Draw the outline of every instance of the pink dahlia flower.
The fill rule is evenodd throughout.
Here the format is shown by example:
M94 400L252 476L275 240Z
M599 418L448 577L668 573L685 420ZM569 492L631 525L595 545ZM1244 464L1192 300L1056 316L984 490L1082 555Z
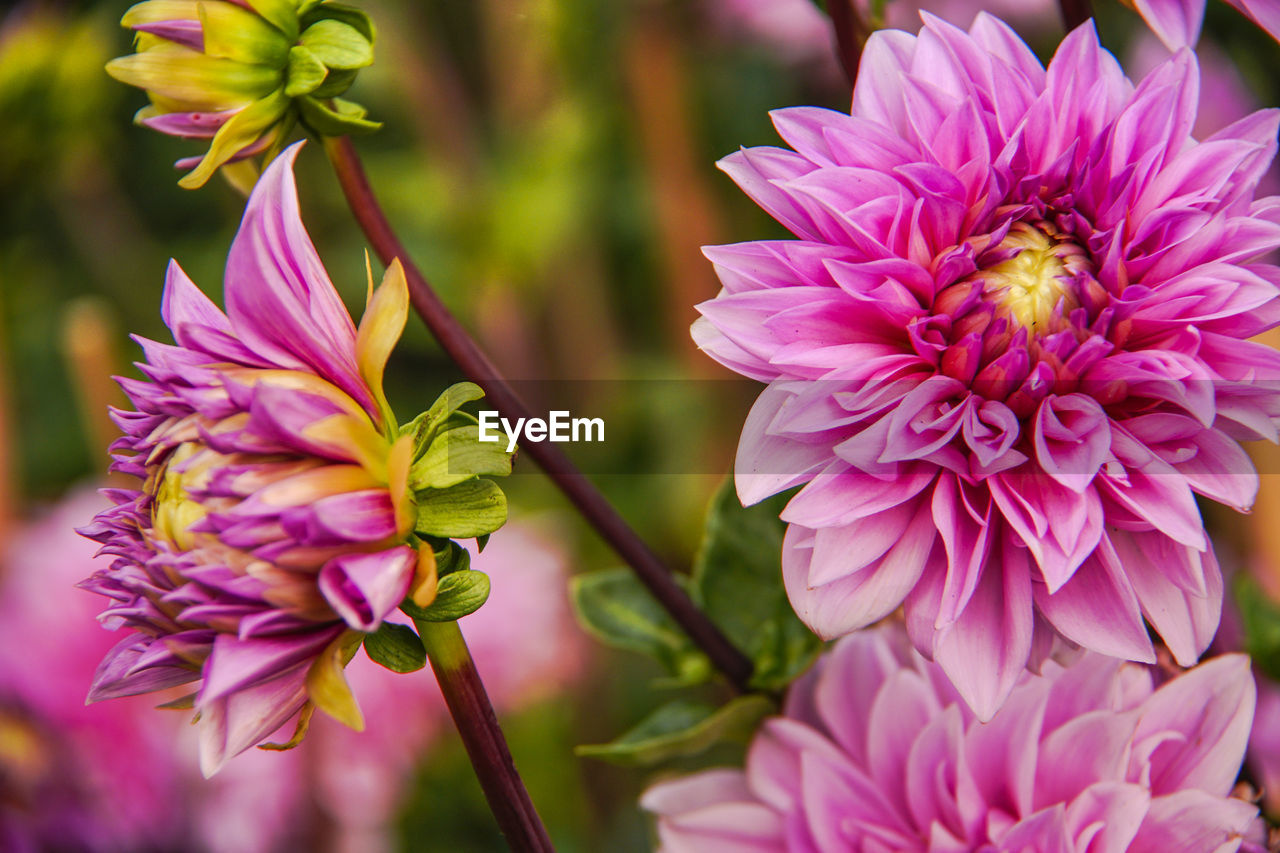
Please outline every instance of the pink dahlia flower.
M1206 0L1124 0L1140 13L1150 28L1170 50L1194 46L1199 38L1205 13ZM1280 0L1226 0L1276 40L1280 41Z
M735 465L743 503L804 483L784 511L783 581L798 615L826 639L870 625L904 605L915 648L939 663L980 718L991 718L1028 664L1039 665L1059 637L1108 655L1153 662L1150 621L1183 666L1193 664L1215 633L1221 609L1222 579L1195 503L1196 492L1244 510L1256 495L1257 474L1236 440L1275 437L1280 397L1258 380L1280 376L1280 354L1246 339L1280 322L1279 269L1255 259L1280 245L1280 198L1254 199L1254 188L1276 151L1277 112L1257 112L1199 143L1190 137L1199 85L1194 55L1181 51L1134 87L1087 23L1066 38L1046 70L1003 22L981 14L967 33L928 15L919 36L883 30L869 39L850 114L800 107L774 113L775 126L794 150L752 147L723 159L722 169L798 238L707 248L724 287L692 329L699 346L727 367L769 384L747 417Z
M1049 662L1042 677L1023 675L1002 710L985 726L958 699L943 672L910 650L895 626L845 637L793 688L783 716L767 720L750 745L745 770L719 769L660 784L644 793L641 806L657 814L662 851L896 852L1031 851L1038 853L1233 853L1245 839L1255 843L1262 830L1255 805L1228 797L1241 765L1254 707L1254 687L1247 658L1236 654L1214 659L1154 690L1149 669L1088 653L1067 669Z
M113 446L114 468L143 480L142 490L106 490L115 504L83 531L117 559L83 586L112 600L100 617L107 627L130 630L102 662L93 680L90 702L202 681L191 699L200 718L202 768L211 774L228 758L258 743L311 703L358 729L361 717L341 672L360 639L400 605L414 577L419 554L405 542L416 517L408 482L412 437L398 434L380 387L385 362L406 320L407 296L402 272L393 265L356 330L302 226L291 168L297 145L268 166L250 199L226 266L224 315L171 263L162 311L178 345L140 341L148 361L139 366L149 381L119 380L138 410L114 413L124 435Z

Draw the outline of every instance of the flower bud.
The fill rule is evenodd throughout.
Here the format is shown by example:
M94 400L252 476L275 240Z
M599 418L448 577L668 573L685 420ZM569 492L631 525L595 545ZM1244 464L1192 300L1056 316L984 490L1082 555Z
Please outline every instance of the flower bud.
M113 78L146 91L151 103L134 116L138 123L174 136L210 140L205 155L178 160L176 167L192 170L178 182L185 188L199 188L220 168L231 183L247 193L258 176L254 158L263 154L268 162L280 149L297 121L316 136L369 132L381 126L365 118L365 108L337 97L351 86L359 69L372 64L375 33L371 20L360 10L327 0L146 0L129 8L120 23L135 32L136 53L110 61L105 68Z

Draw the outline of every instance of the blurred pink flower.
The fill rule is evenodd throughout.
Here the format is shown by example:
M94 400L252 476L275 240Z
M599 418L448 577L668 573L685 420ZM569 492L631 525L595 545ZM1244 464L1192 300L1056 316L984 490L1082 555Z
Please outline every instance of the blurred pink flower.
M706 0L713 20L723 31L772 47L782 59L789 61L816 61L835 67L834 40L831 21L812 0ZM958 26L968 26L979 11L985 11L1003 18L1024 34L1061 28L1056 0L895 0L887 4L885 26L915 32L921 25L920 11L930 12ZM869 14L869 0L858 0L857 6L864 16Z
M888 625L843 638L790 692L783 716L768 720L752 741L744 770L715 769L653 786L641 799L642 806L656 814L663 852L734 851L949 853L961 851L1035 851L1039 853L1232 853L1245 837L1258 842L1263 831L1255 806L1228 796L1238 775L1254 707L1254 687L1247 658L1236 654L1213 659L1154 690L1149 669L1088 653L1068 668L1047 662L1043 677L1023 674L1004 708L985 726L964 706L940 669L910 650L897 625Z
M799 617L826 639L864 628L903 606L915 648L938 662L982 720L994 715L1028 663L1034 668L1063 639L1107 655L1148 662L1156 658L1146 624L1154 625L1181 665L1192 665L1214 636L1221 610L1222 579L1193 494L1244 509L1255 496L1258 476L1238 440L1275 437L1280 397L1266 380L1280 377L1280 353L1247 339L1280 322L1280 269L1257 260L1280 244L1280 198L1255 198L1257 184L1275 154L1278 112L1257 112L1198 144L1190 135L1198 100L1199 69L1190 51L1179 52L1134 87L1088 23L1066 37L1047 69L1005 24L983 13L968 33L930 16L918 36L881 30L868 43L850 114L805 107L774 112L774 125L793 149L754 147L728 156L720 167L798 239L708 247L724 289L700 307L693 337L713 359L767 384L745 423L736 461L738 493L745 504L803 483L784 511L783 582Z
M0 849L14 853L54 850L135 852L182 849L186 837L189 770L174 753L174 743L184 725L177 715L156 714L153 697L130 699L104 705L85 706L84 691L101 658L117 641L95 621L99 600L73 586L94 567L95 544L76 535L73 526L110 503L93 489L75 491L45 515L21 529L0 554Z

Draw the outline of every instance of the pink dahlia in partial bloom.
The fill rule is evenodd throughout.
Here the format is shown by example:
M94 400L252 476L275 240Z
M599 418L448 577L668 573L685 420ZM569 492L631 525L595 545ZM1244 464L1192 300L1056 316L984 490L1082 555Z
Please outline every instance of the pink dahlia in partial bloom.
M144 481L141 490L107 490L115 505L82 531L116 559L82 585L112 600L100 617L106 626L130 631L104 659L93 680L90 702L200 681L190 699L199 715L202 768L211 774L228 758L260 742L292 717L314 705L357 728L361 717L341 672L365 632L374 631L409 591L420 557L406 541L416 519L409 477L413 438L398 434L380 387L385 362L405 322L408 301L403 276L395 264L370 302L359 330L353 325L300 221L292 170L297 145L272 163L256 187L230 252L225 279L226 315L200 292L175 264L170 265L162 312L177 345L142 340L147 381L119 380L138 410L114 413L124 435L113 446L114 468Z
M863 632L841 640L791 691L783 716L767 720L750 745L745 770L717 769L657 785L645 793L640 803L656 815L663 851L753 851L895 853L1025 852L1046 853L1231 853L1262 833L1255 805L1228 797L1240 768L1254 707L1254 687L1247 658L1236 654L1217 658L1153 690L1150 669L1088 653L1067 669L1049 662L1042 677L1023 675L1003 709L987 724L981 724L958 698L940 669L910 650L895 626Z
M806 483L785 509L784 582L799 617L827 639L870 625L904 605L911 637L920 653L937 661L983 720L994 714L1027 665L1038 666L1060 637L1103 654L1150 662L1156 659L1144 620L1158 630L1180 664L1192 665L1215 634L1223 582L1194 500L1197 493L1244 510L1254 499L1258 478L1237 439L1275 438L1280 396L1261 379L1280 378L1280 354L1246 339L1280 322L1279 269L1256 259L1280 245L1280 198L1254 199L1254 189L1276 150L1277 112L1257 112L1198 144L1192 137L1199 77L1193 54L1181 51L1134 87L1087 23L1066 38L1046 70L1004 23L981 14L967 33L929 16L919 36L881 30L868 41L850 115L811 107L775 112L775 126L794 150L755 147L727 156L720 166L797 238L707 248L725 288L702 306L693 337L713 358L768 385L746 420L736 462L738 493L745 503Z

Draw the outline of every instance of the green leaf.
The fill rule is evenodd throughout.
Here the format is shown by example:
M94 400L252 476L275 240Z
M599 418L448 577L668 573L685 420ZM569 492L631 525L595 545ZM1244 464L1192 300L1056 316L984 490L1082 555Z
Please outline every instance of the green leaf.
M314 92L324 81L328 73L326 68L305 46L294 46L289 52L289 57L285 94L290 97L297 97Z
M505 451L505 442L480 442L477 424L464 423L438 431L419 460L414 463L410 476L410 487L416 490L427 488L447 488L475 476L505 476L511 474L512 456Z
M320 136L333 136L366 134L380 129L383 124L365 119L368 110L358 105L335 97L323 102L314 96L304 96L296 100L303 121L312 132Z
M426 655L421 641L415 632L406 625L384 622L376 632L366 635L363 641L366 652L373 661L390 670L399 673L408 673L422 669L426 662Z
M414 460L418 459L426 452L437 433L450 417L464 405L483 398L485 392L477 385L470 382L463 382L452 385L440 394L429 409L418 416L401 430L401 434L414 434Z
M739 502L731 481L726 481L712 500L707 516L702 544L695 559L691 585L692 597L735 645L751 657L756 667L752 685L766 690L784 687L811 664L821 649L821 642L794 614L782 583L780 555L785 525L778 517L789 496L780 495L745 509Z
M585 629L607 645L648 655L657 659L679 684L693 684L706 679L711 672L706 656L696 650L689 639L629 569L620 567L577 575L570 580L570 594L577 618Z
M747 742L764 717L775 710L773 703L765 697L758 694L738 697L718 709L709 705L682 700L676 700L662 706L616 740L607 744L578 746L575 750L576 755L598 758L624 765L651 765L669 759L696 755L723 741Z
M325 0L325 2L313 3L299 11L304 29L323 19L330 19L342 22L355 29L372 45L376 40L376 31L370 16L358 8L342 3Z
M418 516L414 531L418 534L442 538L472 538L494 532L504 524L507 516L506 497L496 483L487 479L471 479L443 489L426 489L415 493L418 506Z
M401 605L401 609L414 620L437 622L454 621L479 609L487 599L490 591L490 582L488 576L481 572L473 570L461 570L445 575L439 579L436 597L430 605L424 608L416 606L407 598Z
M373 48L368 39L352 26L336 20L322 19L311 25L301 35L300 44L309 49L326 67L342 70L360 69L371 65L374 59Z
M1280 605L1270 599L1265 592L1253 578L1242 573L1235 578L1234 591L1240 613L1244 636L1244 649L1260 669L1273 679L1280 680Z

